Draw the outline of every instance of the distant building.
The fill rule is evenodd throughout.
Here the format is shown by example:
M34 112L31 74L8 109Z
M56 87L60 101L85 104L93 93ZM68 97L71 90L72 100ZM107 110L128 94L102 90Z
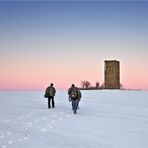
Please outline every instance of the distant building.
M105 63L105 70L104 68L105 74L105 88L108 89L120 89L120 65L119 61L113 60L106 60Z

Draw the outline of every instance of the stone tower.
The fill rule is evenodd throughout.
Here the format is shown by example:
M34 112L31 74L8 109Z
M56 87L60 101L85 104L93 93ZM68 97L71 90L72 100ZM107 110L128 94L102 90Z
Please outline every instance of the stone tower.
M106 60L105 63L105 71L104 69L105 75L105 88L108 89L120 89L120 65L119 61L113 60Z

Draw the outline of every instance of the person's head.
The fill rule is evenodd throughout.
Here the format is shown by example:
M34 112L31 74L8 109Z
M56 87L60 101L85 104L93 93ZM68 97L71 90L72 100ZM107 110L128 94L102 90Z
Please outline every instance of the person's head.
M71 87L75 87L74 83L73 85L72 83Z
M53 86L53 83L51 83L50 86Z

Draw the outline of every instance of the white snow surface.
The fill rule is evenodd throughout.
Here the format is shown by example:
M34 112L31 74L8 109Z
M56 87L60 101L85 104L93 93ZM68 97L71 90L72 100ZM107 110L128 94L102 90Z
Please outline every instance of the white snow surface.
M0 92L0 148L148 148L148 91L139 91L117 90L92 90L90 91L82 91L83 98L80 103L80 108L76 115L72 114L71 103L68 102L68 98L67 91L57 91L55 98L55 108L51 109L47 109L47 99L43 97L44 92L24 92L10 91Z

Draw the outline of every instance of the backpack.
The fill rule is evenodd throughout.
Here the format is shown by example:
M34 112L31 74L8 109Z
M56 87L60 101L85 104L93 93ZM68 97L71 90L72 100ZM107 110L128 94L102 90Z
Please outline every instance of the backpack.
M49 87L48 87L45 92L44 97L47 98L50 96L49 93L48 89L49 91Z
M44 95L45 98L48 98L49 96L46 92Z
M75 89L75 88L71 90L70 94L70 98L76 100L78 98L78 94L77 89Z

